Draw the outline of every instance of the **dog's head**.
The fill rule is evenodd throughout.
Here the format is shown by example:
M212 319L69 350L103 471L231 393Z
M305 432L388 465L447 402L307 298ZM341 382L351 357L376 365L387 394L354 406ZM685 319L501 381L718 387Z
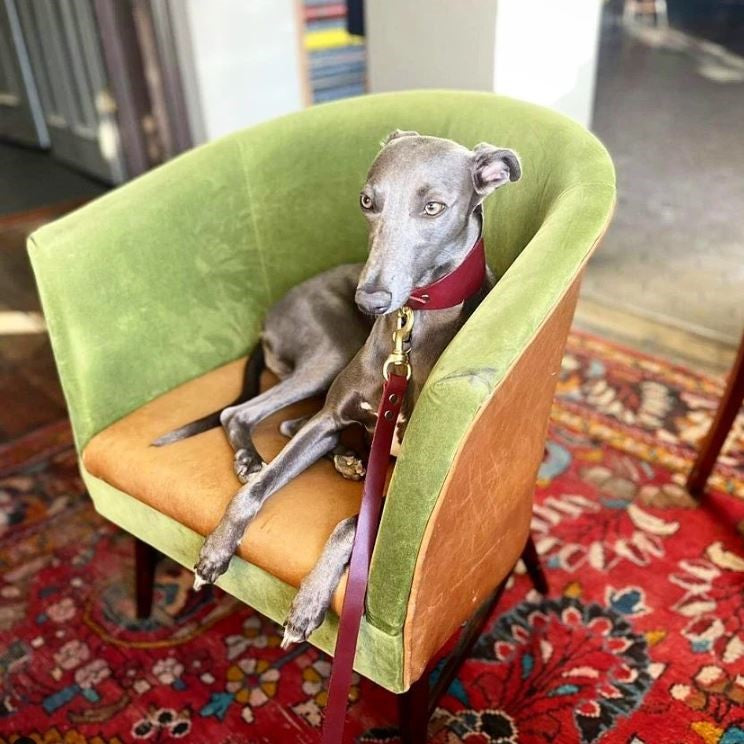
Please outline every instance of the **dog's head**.
M360 207L369 225L369 256L360 277L356 293L356 302L363 312L379 316L396 310L405 304L414 288L426 285L451 270L472 246L477 227L476 207L497 188L521 177L520 161L514 151L483 143L470 150L448 139L420 135L416 132L396 130L388 136L373 163L360 196Z

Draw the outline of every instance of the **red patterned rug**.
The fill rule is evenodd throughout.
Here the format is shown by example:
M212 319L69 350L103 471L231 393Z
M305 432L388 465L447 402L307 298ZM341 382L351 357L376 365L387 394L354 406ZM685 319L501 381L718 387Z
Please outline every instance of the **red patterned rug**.
M533 527L553 591L546 600L530 590L525 576L516 574L481 639L432 718L430 741L446 744L559 742L741 744L744 739L744 421L740 418L703 505L695 504L682 487L698 438L704 433L721 391L720 382L584 335L572 334L553 414L547 457L541 471ZM191 573L166 560L160 564L154 617L142 623L132 619L132 539L96 515L83 491L66 427L60 424L0 450L0 741L7 742L195 742L317 742L329 665L326 657L305 644L287 653L279 648L279 628L218 590L193 594ZM356 683L348 741L396 742L392 697L363 680Z

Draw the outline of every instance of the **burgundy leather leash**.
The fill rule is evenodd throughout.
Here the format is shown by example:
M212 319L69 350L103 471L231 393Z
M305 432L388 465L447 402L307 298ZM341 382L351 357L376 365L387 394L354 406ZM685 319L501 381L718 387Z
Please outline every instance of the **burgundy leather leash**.
M384 384L368 461L355 537L335 648L322 736L322 744L341 744L345 722L348 696L350 688L359 629L363 613L371 558L379 525L382 502L392 442L411 371L408 359L411 333L415 318L411 308L406 306L399 310L397 327L393 334L394 347L383 368ZM460 304L477 292L483 284L486 273L484 239L480 238L460 265L447 275L429 285L413 290L408 302L417 310L443 309ZM391 370L395 368L404 370L403 376Z
M380 517L385 479L389 462L390 450L399 412L407 386L408 381L405 376L392 373L384 385L369 457L360 511L358 520L332 667L322 740L324 744L341 744L346 714L348 693L350 688L358 633L363 613L370 562Z

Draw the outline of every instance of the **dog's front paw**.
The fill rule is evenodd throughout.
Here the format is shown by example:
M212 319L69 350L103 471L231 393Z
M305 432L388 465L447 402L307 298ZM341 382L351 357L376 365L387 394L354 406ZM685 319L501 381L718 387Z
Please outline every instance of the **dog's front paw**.
M309 592L303 592L301 587L293 602L284 626L284 632L281 647L287 649L291 644L305 641L313 631L319 627L323 621L328 607L328 602L324 601L316 596L309 596Z
M213 584L227 569L232 556L233 552L211 546L208 540L203 546L198 560L194 568L195 575L194 582L194 589L198 590L207 584Z
M235 474L241 483L246 484L254 475L262 470L265 465L254 450L244 449L238 449L234 455L234 461L233 465Z
M366 472L364 465L361 459L354 455L336 454L333 459L335 469L345 478L350 480L359 481L365 476Z

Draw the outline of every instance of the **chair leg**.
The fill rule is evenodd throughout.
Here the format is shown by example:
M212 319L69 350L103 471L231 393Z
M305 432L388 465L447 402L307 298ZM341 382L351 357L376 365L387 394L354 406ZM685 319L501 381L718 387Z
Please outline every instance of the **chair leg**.
M439 699L449 687L465 659L480 636L493 610L500 599L508 579L508 575L491 595L479 608L463 627L457 644L449 656L434 684L429 686L429 669L404 693L398 697L401 744L424 744L427 740L427 731L428 721ZM543 594L548 594L549 586L531 535L526 544L521 557L525 564L529 575L536 590Z
M435 683L429 687L429 668L409 690L398 697L400 735L402 744L422 744L427 741L427 728L429 719L434 710L439 699L450 686L465 659L480 636L493 610L503 593L508 577L503 581L467 622L461 631L457 644L445 662Z
M400 740L402 744L426 744L428 723L430 717L428 671L405 692L398 697Z
M533 540L532 536L530 535L521 556L529 576L535 589L541 594L546 595L549 593L549 585Z
M159 552L147 543L135 537L135 568L136 614L138 619L147 619L151 614L153 595L155 570L159 557Z
M730 374L726 388L708 433L702 443L696 460L688 477L687 484L688 491L695 496L702 496L708 479L720 452L744 400L744 335L739 347L736 360Z

